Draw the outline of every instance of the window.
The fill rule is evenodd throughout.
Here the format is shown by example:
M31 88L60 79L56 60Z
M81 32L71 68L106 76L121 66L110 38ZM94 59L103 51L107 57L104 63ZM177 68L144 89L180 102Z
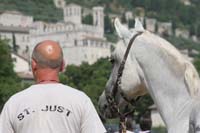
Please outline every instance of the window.
M87 40L83 40L83 46L88 46L88 41Z
M77 40L74 40L74 45L77 46L78 44L77 45Z
M101 43L100 46L103 47L103 43Z
M22 42L26 41L25 40L25 36L22 36Z
M69 16L72 16L72 10L73 9L69 8Z

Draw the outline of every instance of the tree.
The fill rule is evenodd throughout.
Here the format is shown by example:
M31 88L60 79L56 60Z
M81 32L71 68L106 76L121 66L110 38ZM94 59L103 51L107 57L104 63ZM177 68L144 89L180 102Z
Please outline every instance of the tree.
M0 40L0 73L0 110L1 110L4 104L10 96L20 90L21 90L20 80L17 76L13 69L13 66L12 61L10 48L7 41L3 40L5 41Z
M114 32L114 28L112 23L111 20L108 15L105 15L104 20L104 28L105 34L113 34Z
M83 16L82 22L85 24L93 25L93 16L90 14L86 15L84 18Z
M127 22L126 18L125 13L123 13L121 19L122 24L123 23L127 23Z
M198 59L197 58L194 62L194 65L200 75L200 60Z
M130 19L129 21L128 19L128 27L130 28L134 28L135 22L135 20L134 19Z
M19 46L16 44L16 38L14 33L12 33L12 37L13 43L12 41L13 48L13 52L18 53Z
M111 64L109 63L108 59L100 59L95 63L91 65L87 64L89 63L84 63L79 66L69 65L64 73L60 76L61 80L61 82L71 86L77 89L84 91L92 100L95 105L96 106L97 106L97 102L100 95L104 89L106 82L108 79L110 72L111 68Z

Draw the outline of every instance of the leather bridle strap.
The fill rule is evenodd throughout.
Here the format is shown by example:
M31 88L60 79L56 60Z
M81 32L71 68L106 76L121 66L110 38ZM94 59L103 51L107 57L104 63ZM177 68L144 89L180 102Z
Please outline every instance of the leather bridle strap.
M120 82L121 84L121 79L123 72L126 61L130 50L133 43L136 38L144 32L139 32L134 36L132 37L128 44L128 46L125 53L122 61L118 70L117 79L114 85L112 92L112 96L115 98L117 92L119 87Z
M111 94L106 93L105 96L106 94L106 99L112 112L117 112L120 118L120 128L121 126L120 132L125 133L126 133L126 117L127 115L132 113L133 111L133 110L128 112L124 114L120 112L119 108L115 100L116 95L120 84L121 84L121 78L123 73L124 67L125 64L130 50L133 43L137 36L141 35L144 32L139 32L134 36L132 37L128 44L128 46L125 52L125 54L118 70L117 78L112 90ZM131 103L131 105L134 106L133 104L135 104L136 103L135 99L129 100L121 93L120 93L123 98L129 103ZM132 105L132 101L133 103Z

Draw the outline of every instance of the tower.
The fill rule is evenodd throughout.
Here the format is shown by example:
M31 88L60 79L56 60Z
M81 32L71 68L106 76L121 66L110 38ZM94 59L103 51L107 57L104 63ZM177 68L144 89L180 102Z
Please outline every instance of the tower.
M102 7L93 7L93 25L99 27L104 28L104 8Z
M54 3L57 8L64 8L65 6L65 0L54 0Z
M78 5L74 4L70 4L68 5L63 8L64 20L66 22L72 22L76 24L81 24L81 7Z

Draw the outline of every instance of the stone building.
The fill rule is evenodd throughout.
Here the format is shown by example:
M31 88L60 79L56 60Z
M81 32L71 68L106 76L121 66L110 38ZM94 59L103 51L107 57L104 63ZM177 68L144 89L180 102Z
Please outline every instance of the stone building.
M172 23L170 22L157 22L157 28L158 26L157 31L157 33L160 35L172 35Z
M79 65L83 62L87 62L91 64L95 62L98 58L110 56L110 43L106 41L106 39L104 36L104 11L103 7L94 7L92 8L93 14L93 25L82 24L82 19L81 21L82 14L81 10L82 10L81 6L80 6L76 4L70 4L68 5L67 5L63 8L64 16L63 22L53 23L47 23L38 21L33 23L33 27L34 27L31 31L31 50L34 46L34 45L41 41L49 39L59 42L63 48L64 54L67 64L72 64Z
M179 28L175 29L175 36L177 37L181 37L187 39L189 38L189 31L185 29L182 29Z
M147 18L145 19L146 25L146 30L147 30L154 33L156 32L156 26L157 20L153 18Z
M17 11L8 11L0 12L0 38L9 40L9 44L12 48L15 44L15 49L17 54L29 59L33 48L38 42L45 40L49 40L50 39L59 42L63 49L65 58L67 64L72 64L79 65L83 62L87 62L91 64L98 60L100 58L110 56L110 44L104 36L104 7L94 7L89 11L92 11L93 19L93 25L82 24L82 7L78 5L74 4L70 4L66 5L64 0L54 0L55 5L59 8L63 9L64 16L61 22L54 23L50 23L39 21L33 21L33 16L27 16Z
M66 4L65 1L66 0L52 0L54 1L54 5L58 8L64 8Z
M190 0L180 0L180 2L181 2L185 5L190 6L191 4Z
M31 27L33 21L33 17L32 16L28 16L21 13L17 11L3 11L5 12L0 12L0 25L6 26L21 27Z
M125 11L125 17L127 21L133 19L133 13L131 11L127 11L126 13Z
M0 38L3 39L7 39L9 42L9 44L12 48L14 44L16 47L16 49L19 55L22 55L27 57L29 55L28 51L29 53L30 36L29 32L31 28L33 20L33 17L24 15L22 13L15 11L6 11L0 13Z

